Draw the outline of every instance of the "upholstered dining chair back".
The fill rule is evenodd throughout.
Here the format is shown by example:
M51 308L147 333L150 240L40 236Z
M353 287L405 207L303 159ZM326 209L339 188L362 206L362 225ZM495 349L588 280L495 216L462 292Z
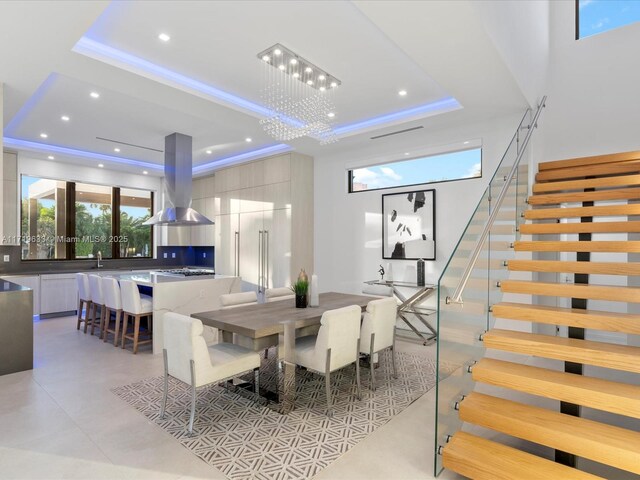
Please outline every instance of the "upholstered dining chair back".
M228 294L224 294L220 296L220 302L223 309L227 309L236 308L252 304L257 304L258 299L255 291L249 291L251 292L232 293Z
M295 295L291 289L287 287L282 287L276 288L267 289L265 293L265 297L267 302L281 301L283 300L294 299Z
M138 289L138 285L134 282L129 280L120 280L120 286L122 302L122 309L129 314L138 314L149 313L143 311L143 309L140 293Z
M326 364L327 350L331 349L330 371L334 371L354 362L357 357L357 342L360 337L361 308L356 305L327 311L323 313L314 351L315 369L324 373Z
M81 273L76 273L76 278L78 290L79 299L86 301L91 301L89 281L87 274Z
M122 310L122 301L120 287L117 280L111 277L102 277L102 283L103 299L106 307L113 310Z
M369 302L363 317L360 341L360 352L369 353L371 340L371 333L375 334L375 342L374 347L376 352L391 347L394 342L395 329L397 312L397 303L395 298L384 298Z
M203 336L203 325L200 320L180 314L170 312L164 315L164 347L167 353L168 374L186 383L191 384L190 360L194 360L196 387L207 384L212 366L206 342Z
M102 279L99 275L91 274L88 277L91 299L93 303L99 305L103 305L104 303L102 287Z

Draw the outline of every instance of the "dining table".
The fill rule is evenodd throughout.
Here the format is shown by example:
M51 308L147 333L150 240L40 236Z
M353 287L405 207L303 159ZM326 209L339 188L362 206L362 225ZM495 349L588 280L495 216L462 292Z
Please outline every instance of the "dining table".
M357 304L363 311L369 302L377 297L333 292L319 294L319 303L318 307L296 308L294 299L290 299L250 305L229 309L224 309L195 313L190 316L201 320L204 325L218 329L223 342L233 342L233 334L242 335L262 344L271 344L278 347L277 377L277 399L276 410L285 415L295 408L296 369L295 346L296 338L318 332L323 312Z

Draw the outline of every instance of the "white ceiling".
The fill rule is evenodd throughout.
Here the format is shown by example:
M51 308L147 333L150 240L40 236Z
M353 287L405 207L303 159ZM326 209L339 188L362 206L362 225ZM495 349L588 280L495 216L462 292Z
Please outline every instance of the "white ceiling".
M477 18L472 16L470 2L386 2L304 1L266 2L17 2L0 2L0 13L10 42L0 42L0 81L5 82L4 137L40 143L25 148L46 159L47 144L117 157L106 166L136 172L142 167L116 161L121 158L159 166L163 161L162 153L120 145L121 153L113 152L114 144L95 139L99 136L162 150L164 137L176 130L194 137L194 166L278 144L262 132L255 113L235 104L163 79L152 72L99 55L87 56L71 51L82 37L259 104L262 66L255 54L273 44L282 43L342 80L343 84L336 93L336 125L352 124L436 102L452 95L465 107L450 118L490 116L522 109L526 103ZM361 125L348 133L350 149L371 136L402 128L398 124L431 126L440 118L449 119L451 107L431 112L424 109ZM321 147L314 139L303 138L289 143L290 147L313 156L342 148L340 143ZM56 160L87 164L97 159L56 153ZM172 36L167 44L156 38L161 31ZM93 101L88 93L99 90L101 98ZM401 88L410 92L405 98L396 94ZM72 117L68 124L59 120L62 114ZM39 137L41 131L50 134L46 140ZM251 145L243 140L252 137Z

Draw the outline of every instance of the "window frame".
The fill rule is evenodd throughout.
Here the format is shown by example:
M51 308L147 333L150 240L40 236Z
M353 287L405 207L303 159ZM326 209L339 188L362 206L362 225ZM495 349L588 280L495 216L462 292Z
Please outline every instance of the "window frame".
M22 178L26 177L65 182L66 191L65 196L65 237L72 238L76 236L76 183L90 184L109 187L112 189L111 202L112 217L111 236L120 237L120 193L121 187L83 181L68 181L44 176L25 173L20 173L20 194L19 198L20 206L20 215L19 219L21 240L26 235L22 228L23 211ZM36 259L20 258L20 262L54 262L77 261L88 261L95 262L95 258L75 258L75 242L65 242L65 258ZM153 226L150 226L150 256L120 257L119 242L111 242L111 257L105 260L133 259L146 260L155 258ZM142 189L135 187L124 187L148 191L150 195L151 209L153 214L155 195L155 191Z
M381 190L389 190L399 188L419 187L417 186L461 181L479 179L483 177L483 149L482 145L477 145L471 147L445 151L442 152L416 156L412 158L402 158L385 162L363 165L355 167L349 167L347 171L347 193L350 194L373 192ZM470 151L473 150L480 150L480 176L467 177L419 183L405 184L395 186L372 188L364 190L353 190L353 171L356 170L370 167L385 166L408 161L421 159L462 152Z

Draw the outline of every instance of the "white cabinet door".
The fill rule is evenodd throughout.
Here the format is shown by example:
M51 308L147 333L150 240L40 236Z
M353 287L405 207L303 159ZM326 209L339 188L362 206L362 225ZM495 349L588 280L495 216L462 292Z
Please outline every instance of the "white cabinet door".
M77 306L77 286L75 273L71 274L41 275L40 314L56 313L76 310Z
M287 287L292 284L291 277L291 208L264 212L264 231L266 231L266 288L272 288Z
M240 213L239 243L240 247L239 252L239 274L242 279L242 291L255 291L259 293L259 287L262 283L261 279L262 269L261 255L263 230L263 212Z
M215 269L217 273L223 275L238 276L238 264L237 260L239 252L238 249L239 227L239 218L238 214L232 214L228 215L220 215L216 217L215 240Z
M2 279L25 287L33 289L33 314L36 315L40 313L40 276L36 275L32 276L3 276Z

